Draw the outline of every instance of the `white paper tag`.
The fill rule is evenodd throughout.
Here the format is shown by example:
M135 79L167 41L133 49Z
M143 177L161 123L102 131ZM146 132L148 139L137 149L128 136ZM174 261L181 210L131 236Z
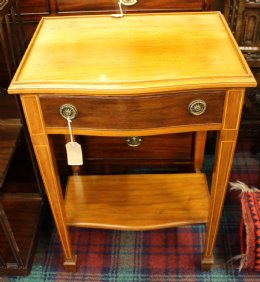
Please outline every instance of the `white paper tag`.
M68 164L69 165L82 165L83 163L83 159L81 145L79 143L75 142L68 142L66 145L67 158Z

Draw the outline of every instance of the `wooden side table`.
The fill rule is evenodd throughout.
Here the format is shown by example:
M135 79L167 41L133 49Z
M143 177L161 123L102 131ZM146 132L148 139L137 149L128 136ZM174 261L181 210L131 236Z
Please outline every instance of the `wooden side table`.
M118 19L107 16L88 16L43 18L39 25L20 66L9 88L9 94L20 94L32 141L64 252L64 266L71 271L76 270L76 259L71 248L68 226L106 228L128 230L143 230L201 223L207 223L206 241L202 261L202 267L209 267L213 262L213 250L237 137L245 87L255 87L255 80L237 46L222 15L216 11L205 13L149 14L129 15ZM72 115L76 108L78 114L72 121L73 134L80 135L132 137L183 132L206 132L210 130L218 131L216 156L210 195L205 175L201 172L185 174L143 174L99 176L73 176L69 178L65 196L63 199L54 153L51 143L52 134L69 134L67 122L59 113L61 105L65 107L65 112Z

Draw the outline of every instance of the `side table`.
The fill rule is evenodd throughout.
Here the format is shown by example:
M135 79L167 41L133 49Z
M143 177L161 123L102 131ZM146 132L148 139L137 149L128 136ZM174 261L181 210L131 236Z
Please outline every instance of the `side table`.
M29 130L64 253L64 266L70 271L76 271L76 259L71 248L68 226L106 228L128 230L142 230L172 227L190 224L206 223L207 227L202 266L207 269L213 262L213 250L237 137L245 88L255 86L255 80L234 39L222 15L217 12L196 13L140 14L114 18L108 15L98 16L80 16L43 18L40 23L15 76L9 88L9 94L20 94ZM198 132L202 134L211 130L218 131L216 155L211 188L209 194L207 181L204 173L172 174L153 174L70 176L65 194L63 198L52 142L53 134L70 134L66 117L72 120L72 131L74 135L127 137L133 137L185 132ZM61 108L65 119L60 115Z

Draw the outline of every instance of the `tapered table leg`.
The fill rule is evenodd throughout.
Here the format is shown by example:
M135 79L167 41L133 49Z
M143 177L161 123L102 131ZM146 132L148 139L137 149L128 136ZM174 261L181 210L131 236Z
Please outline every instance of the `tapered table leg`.
M44 122L39 101L37 95L22 95L21 97L23 108L35 153L45 187L48 198L59 235L64 254L64 267L69 271L76 271L76 257L72 252L68 228L66 224L66 217L61 187L55 160L51 141L45 131Z
M216 147L215 162L212 178L212 182L210 196L210 206L206 236L205 247L202 262L202 269L208 269L214 263L213 255L213 251L220 219L228 182L237 138L241 113L243 104L244 92L243 90L235 89L233 90L229 90L226 97L225 106L223 116L223 125L222 129L218 134Z

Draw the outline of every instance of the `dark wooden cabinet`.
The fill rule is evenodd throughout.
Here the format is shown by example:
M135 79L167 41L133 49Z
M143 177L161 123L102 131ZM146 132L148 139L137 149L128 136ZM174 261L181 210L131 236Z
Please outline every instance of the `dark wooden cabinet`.
M29 274L32 264L37 243L43 204L43 194L41 182L38 169L32 149L29 136L20 105L20 101L18 96L10 98L6 92L6 88L12 77L25 49L22 23L19 14L19 9L15 0L0 0L0 79L0 176L0 275L8 275Z
M227 0L225 3L224 13L232 32L234 35L247 61L251 68L260 68L260 1L256 0ZM257 72L259 73L259 70L255 70Z
M95 13L100 11L105 13L114 12L118 9L118 0L99 0L95 1L83 0L65 1L67 0L56 0L56 12L60 14L65 13L69 13L73 12L80 13L78 12L85 13ZM163 1L155 1L139 0L135 5L131 6L125 6L124 9L125 11L140 12L140 11L151 12L155 10L157 11L176 10L202 10L206 4L204 1L200 0L181 1L177 0L167 0Z
M241 128L241 131L252 135L258 139L260 135L260 69L260 0L226 0L225 3L224 14L239 46L254 74L258 84L256 88L247 90L247 93L244 105ZM260 142L256 140L257 143Z

